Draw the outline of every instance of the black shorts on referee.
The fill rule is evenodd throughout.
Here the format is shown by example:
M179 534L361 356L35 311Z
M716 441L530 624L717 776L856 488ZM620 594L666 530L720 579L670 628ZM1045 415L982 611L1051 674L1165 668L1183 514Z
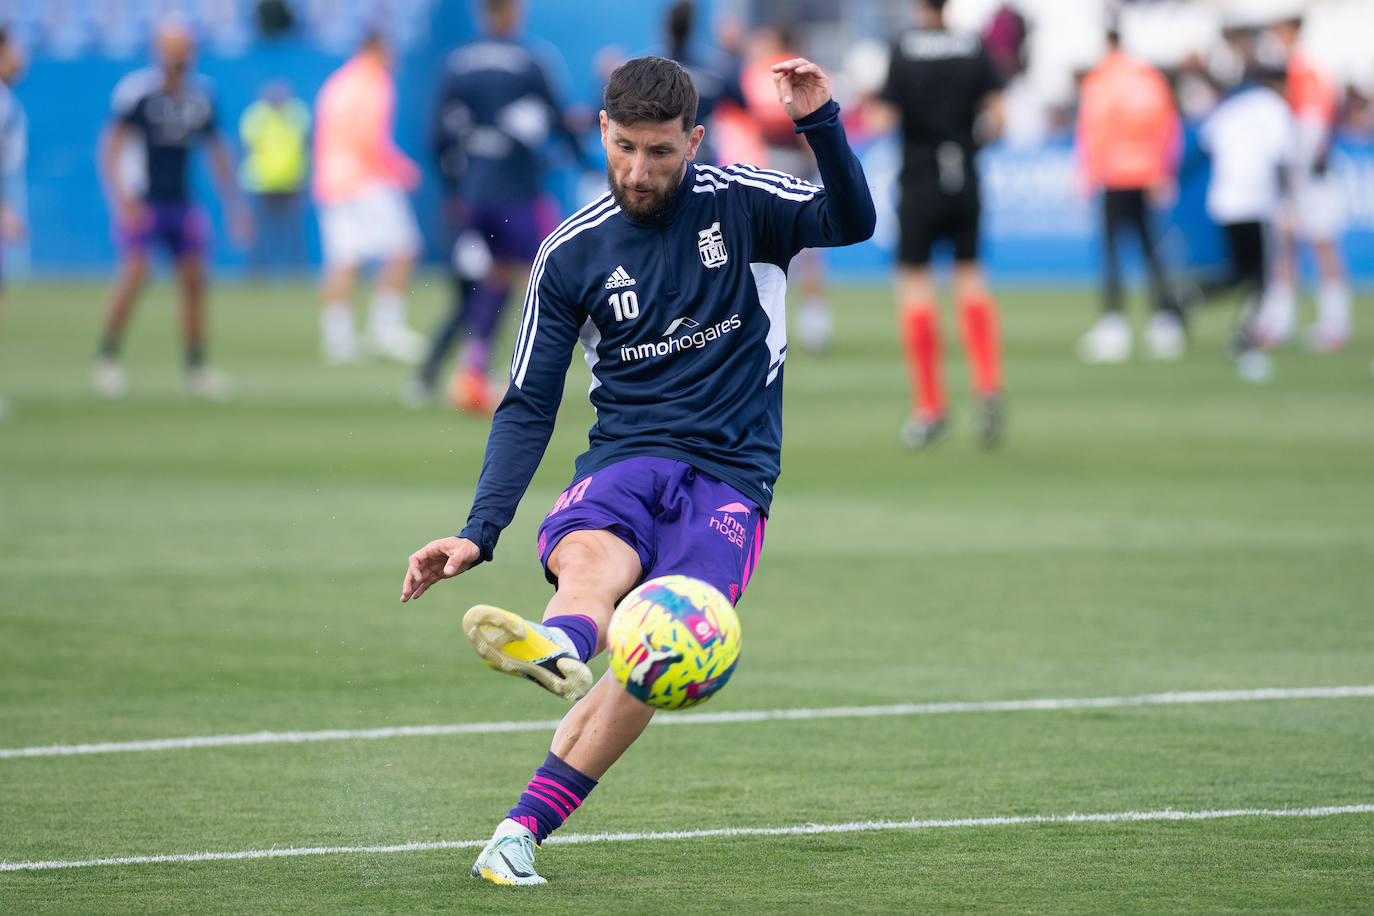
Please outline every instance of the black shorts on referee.
M898 262L903 265L921 267L930 263L933 245L941 239L952 243L955 261L976 261L979 256L981 202L977 182L973 181L953 194L944 192L936 183L902 182L899 203L899 233Z

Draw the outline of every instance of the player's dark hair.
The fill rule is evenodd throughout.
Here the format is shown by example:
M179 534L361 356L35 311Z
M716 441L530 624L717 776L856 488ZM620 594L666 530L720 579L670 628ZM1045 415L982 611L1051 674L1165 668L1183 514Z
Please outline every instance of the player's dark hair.
M681 58L686 51L693 30L695 15L695 5L693 0L680 0L670 7L667 15L666 26L669 54L676 59Z
M923 0L924 4L929 8L937 12L942 12L948 0Z
M1121 42L1121 35L1119 30L1115 25L1106 31L1105 36L1107 42L1111 48L1116 49L1120 48Z
M607 117L618 124L627 126L642 122L662 123L677 119L681 121L684 131L689 131L695 126L698 101L697 90L688 72L677 62L657 56L646 56L629 60L613 72L605 88L603 100Z

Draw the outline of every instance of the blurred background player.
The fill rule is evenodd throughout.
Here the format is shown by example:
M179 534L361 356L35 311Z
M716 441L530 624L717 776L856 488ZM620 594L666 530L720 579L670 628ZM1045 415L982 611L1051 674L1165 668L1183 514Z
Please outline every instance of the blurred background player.
M716 165L718 157L710 126L716 111L723 104L732 104L742 111L747 105L741 86L741 66L738 60L721 51L703 51L692 44L698 18L696 5L692 0L680 0L669 7L665 20L665 43L661 56L677 61L691 75L699 93L697 122L708 128L698 149L695 161Z
M768 26L756 30L749 40L749 61L742 71L740 83L748 114L760 133L766 152L764 165L767 169L787 173L815 183L819 181L813 154L801 136L795 132L793 123L778 106L772 68L780 62L801 57L791 30L781 26ZM792 269L798 278L801 298L795 328L798 340L808 351L819 352L829 347L833 334L833 316L826 295L825 264L822 253L816 249L805 249L794 259Z
M930 259L935 242L946 239L954 246L953 292L979 410L977 437L982 446L996 445L1003 433L1002 377L997 308L983 278L979 255L981 201L975 156L980 145L995 137L1002 127L1001 80L977 36L948 31L943 17L944 0L918 0L919 25L902 33L892 46L888 75L879 99L889 107L885 120L897 119L903 137L899 211L900 233L896 295L913 395L913 411L901 430L901 440L913 449L930 445L947 427L948 407L943 380L940 320Z
M1256 381L1268 377L1268 361L1259 350L1253 325L1269 281L1272 255L1270 239L1281 202L1281 189L1293 167L1295 152L1294 118L1282 94L1286 74L1282 68L1250 62L1242 85L1221 101L1200 127L1199 145L1211 156L1212 169L1207 192L1206 206L1209 217L1224 230L1231 260L1224 273L1203 283L1200 290L1204 297L1238 289L1245 297L1233 346L1242 373Z
M420 372L405 395L408 402L422 403L432 396L444 357L458 334L464 334L449 390L449 401L458 409L490 414L499 398L487 376L495 334L512 287L524 279L547 229L542 200L544 146L552 133L563 139L583 168L591 168L578 140L568 126L544 64L520 38L522 4L517 0L483 0L484 37L455 49L447 59L437 127L441 167L454 178L459 230L453 252L453 307L436 332Z
M1254 329L1259 342L1270 347L1282 344L1293 334L1296 318L1300 268L1297 257L1299 245L1312 247L1318 271L1317 316L1307 335L1311 350L1328 353L1346 345L1351 332L1351 292L1342 252L1341 237L1344 230L1344 202L1339 184L1329 167L1341 97L1340 87L1322 65L1299 45L1303 19L1295 15L1273 24L1266 34L1277 43L1287 65L1286 96L1296 120L1296 160L1276 238L1272 281Z
M326 79L316 99L313 174L313 193L318 209L324 265L321 329L322 356L330 365L355 361L360 354L351 303L360 268L366 261L379 264L367 323L369 347L377 354L408 363L418 362L423 352L424 338L407 326L404 293L423 242L406 194L419 184L419 167L397 148L392 138L395 114L395 86L389 70L392 55L380 32L366 36L357 54Z
M123 397L128 385L119 358L125 327L148 276L150 247L159 242L175 261L180 292L186 391L193 396L217 399L228 395L227 379L205 364L205 257L209 239L209 217L191 198L188 177L190 150L204 144L235 241L250 242L254 230L251 215L237 191L231 154L217 124L215 107L204 80L191 70L196 48L194 39L185 24L174 17L160 25L154 39L159 66L136 71L119 81L112 96L113 122L104 137L100 159L104 184L110 199L120 251L120 266L108 303L93 379L97 392L107 398Z
M1079 161L1090 187L1101 192L1103 236L1103 313L1092 329L1078 341L1078 354L1086 363L1123 362L1132 352L1132 326L1123 311L1118 243L1124 230L1137 236L1148 272L1156 310L1146 330L1146 344L1152 357L1175 360L1183 355L1186 342L1182 312L1165 274L1148 211L1150 199L1166 200L1172 197L1181 141L1181 127L1169 84L1157 69L1121 50L1120 33L1114 27L1106 33L1107 55L1084 79L1081 91L1076 140Z
M21 215L10 201L9 190L22 179L27 150L27 121L25 113L12 89L22 74L24 63L22 52L9 37L6 30L0 28L0 255L5 242L16 241L24 236L26 228ZM3 318L3 264L0 262L0 318ZM0 420L8 413L7 402L0 395Z
M253 199L258 230L249 265L252 271L261 272L274 267L288 270L302 266L305 260L302 196L308 169L308 140L310 113L308 106L293 94L289 83L284 80L272 80L263 86L259 98L246 108L239 120L239 134L245 154L239 170L241 186Z

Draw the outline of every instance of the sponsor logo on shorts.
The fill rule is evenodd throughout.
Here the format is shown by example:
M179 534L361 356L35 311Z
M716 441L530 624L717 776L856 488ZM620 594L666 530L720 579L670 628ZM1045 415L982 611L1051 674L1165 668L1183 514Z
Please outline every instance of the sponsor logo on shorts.
M670 324L662 340L621 346L619 351L622 361L627 363L655 357L664 357L695 349L703 349L710 343L741 327L743 322L737 313L717 323L703 328L690 318L679 318Z
M546 518L551 517L566 507L582 501L588 488L594 478L590 475L562 492L551 509L547 514Z
M746 522L752 510L738 502L733 502L717 508L716 513L708 522L708 527L718 532L731 543L741 548L745 546L747 531L743 522L735 517L741 514Z

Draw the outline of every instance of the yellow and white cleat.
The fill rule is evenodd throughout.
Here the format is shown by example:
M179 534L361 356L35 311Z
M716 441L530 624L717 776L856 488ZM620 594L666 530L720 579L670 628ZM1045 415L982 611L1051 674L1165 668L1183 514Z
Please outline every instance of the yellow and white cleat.
M483 850L472 867L471 877L482 878L497 885L518 886L533 886L547 883L546 879L536 873L534 867L534 853L538 846L532 833L514 820L507 818L501 822L492 838Z
M463 620L464 632L478 654L487 665L499 671L527 678L564 699L576 701L586 694L592 685L591 671L570 648L562 644L552 630L508 611L490 605L476 605L467 611Z

